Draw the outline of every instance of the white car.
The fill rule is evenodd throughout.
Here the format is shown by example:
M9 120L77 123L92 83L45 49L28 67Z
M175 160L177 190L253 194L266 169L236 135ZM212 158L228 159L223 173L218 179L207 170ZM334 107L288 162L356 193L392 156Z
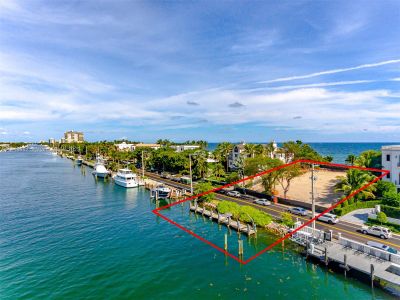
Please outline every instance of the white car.
M225 194L232 197L239 197L242 195L237 191L230 191Z
M304 208L298 207L291 207L293 208L289 208L287 211L293 214L303 216L307 216L308 213L307 212Z
M337 216L333 214L327 213L325 213L325 214L319 217L318 220L319 221L325 222L331 224L335 224L339 222L339 220Z
M380 226L369 226L371 227L366 226L362 226L361 231L364 234L368 234L372 235L377 236L383 239L387 239L391 237L392 236L392 232L387 228Z
M252 202L260 205L267 206L271 205L271 202L269 200L265 199L258 199Z

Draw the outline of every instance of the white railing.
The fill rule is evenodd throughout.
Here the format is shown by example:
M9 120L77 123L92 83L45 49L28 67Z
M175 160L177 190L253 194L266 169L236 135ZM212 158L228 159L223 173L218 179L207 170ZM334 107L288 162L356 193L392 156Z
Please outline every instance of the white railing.
M339 236L339 244L343 245L343 246L363 253L367 255L369 255L385 260L398 264L400 264L400 255L393 254L386 251L382 250L351 240Z

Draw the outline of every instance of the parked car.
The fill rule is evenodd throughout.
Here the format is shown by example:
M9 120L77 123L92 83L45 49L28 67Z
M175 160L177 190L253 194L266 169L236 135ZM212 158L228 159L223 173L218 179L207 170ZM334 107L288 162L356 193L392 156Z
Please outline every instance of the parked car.
M241 195L241 197L242 199L254 201L256 198L256 197L249 195Z
M232 197L240 197L241 195L242 194L237 191L230 191L225 194Z
M267 206L271 205L271 202L269 200L265 199L258 199L254 201L253 202L260 205Z
M319 217L318 220L319 221L325 222L331 224L335 224L339 222L339 220L337 216L333 214L327 213L325 213L325 214Z
M366 244L372 247L383 250L389 252L393 254L397 254L398 252L397 250L386 245L382 244L378 242L372 241L367 241L367 243Z
M392 231L391 233L390 229L380 226L362 226L361 231L364 234L368 234L372 235L377 236L383 239L387 239L391 237L392 235Z
M303 209L305 208L297 207L292 207L287 210L287 211L291 213L296 215L307 216L307 210Z

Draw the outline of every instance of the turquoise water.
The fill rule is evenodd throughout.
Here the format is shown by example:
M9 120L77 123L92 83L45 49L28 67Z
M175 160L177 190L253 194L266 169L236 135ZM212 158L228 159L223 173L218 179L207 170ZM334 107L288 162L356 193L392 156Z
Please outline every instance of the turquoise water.
M368 150L380 150L382 146L387 145L399 144L399 142L394 142L390 143L308 143L319 153L324 156L331 155L334 159L334 163L345 163L346 157L350 154L358 155L362 152ZM217 147L218 143L210 143L208 147L210 150L214 150ZM281 143L278 143L278 146L281 146Z
M149 192L142 188L127 190L103 181L96 182L90 174L91 169L74 167L70 160L54 157L47 153L34 152L16 153L7 152L0 155L0 299L218 299L359 299L387 299L389 295L378 289L371 290L368 285L333 273L306 261L294 251L278 247L246 265L242 265L154 215L151 211L156 205L149 200ZM209 221L189 214L186 207L178 205L164 213L222 246L226 230ZM270 241L261 234L257 240L245 241L245 256L250 256ZM236 254L237 235L233 232L229 239L229 250Z

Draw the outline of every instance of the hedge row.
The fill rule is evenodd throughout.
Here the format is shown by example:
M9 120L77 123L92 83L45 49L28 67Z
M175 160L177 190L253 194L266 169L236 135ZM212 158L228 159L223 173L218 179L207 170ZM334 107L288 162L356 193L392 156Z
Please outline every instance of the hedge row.
M218 212L223 213L221 214L227 213L231 213L233 219L239 219L240 221L250 223L252 218L256 225L263 227L267 225L272 221L272 217L266 213L259 210L250 206L241 206L236 203L228 201L222 201L218 203L217 208Z
M377 205L381 203L381 201L379 200L376 200L372 201L359 201L353 204L338 208L336 208L334 209L334 213L339 216L342 216L348 213L357 209L370 208L374 208L376 204Z
M396 233L400 233L400 225L398 224L387 222L382 223L376 220L377 219L368 218L367 225L377 225L384 226L388 228L392 231Z
M382 211L389 217L393 218L400 219L400 208L398 208L390 206L385 205L381 205L381 211Z

